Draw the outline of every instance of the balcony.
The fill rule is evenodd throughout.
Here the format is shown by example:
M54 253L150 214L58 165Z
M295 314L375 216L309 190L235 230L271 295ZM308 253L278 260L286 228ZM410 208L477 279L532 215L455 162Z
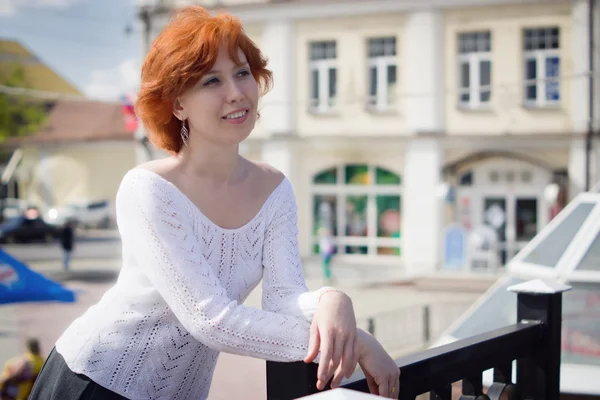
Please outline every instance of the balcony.
M556 400L560 398L561 333L562 317L562 292L569 290L570 286L539 280L533 280L510 287L509 291L517 293L517 323L401 358L396 361L401 372L399 400L413 400L423 394L428 394L431 400L452 400L452 383L461 382L461 400L487 399L491 400L510 399ZM296 399L316 394L317 364L267 362L267 399L272 400ZM340 385L342 389L347 389L352 392L333 390L330 397L325 394L318 395L324 399L359 399L363 397L352 397L355 392L369 393L367 383L361 371ZM493 368L493 383L484 386L483 372ZM516 364L516 379L513 379L513 364Z

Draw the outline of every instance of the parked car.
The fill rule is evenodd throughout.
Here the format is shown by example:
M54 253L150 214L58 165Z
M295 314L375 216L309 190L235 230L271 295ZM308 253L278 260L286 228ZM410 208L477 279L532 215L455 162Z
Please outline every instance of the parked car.
M7 243L23 243L37 241L43 241L48 243L52 243L60 237L61 229L46 223L39 215L32 218L25 215L21 215L0 224L0 242Z
M63 226L67 220L72 220L78 227L89 228L109 228L114 220L112 207L108 201L104 201L88 202L77 202L70 203L63 207L50 208L47 212L44 219L48 223L55 226Z
M1 201L3 201L2 218L3 221L7 221L22 215L29 206L28 202L24 200L15 198L6 198Z

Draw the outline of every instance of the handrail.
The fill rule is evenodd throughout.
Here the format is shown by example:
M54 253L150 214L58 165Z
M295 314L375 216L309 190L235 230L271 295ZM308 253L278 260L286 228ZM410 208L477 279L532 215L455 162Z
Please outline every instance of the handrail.
M452 343L433 348L398 359L397 363L401 372L399 400L413 400L419 395L429 392L432 400L452 400L452 383L462 381L462 400L474 400L484 393L482 376L484 371L494 369L494 382L487 390L487 399L498 400L510 393L510 399L516 398L536 400L560 400L560 368L562 313L562 293L571 288L562 284L535 280L512 286L509 290L517 293L517 323ZM317 365L300 362L285 363L267 362L267 397L271 400L295 399L317 393L316 385ZM368 392L368 387L363 375L359 372L340 387L361 392ZM512 363L517 362L517 380L513 382Z

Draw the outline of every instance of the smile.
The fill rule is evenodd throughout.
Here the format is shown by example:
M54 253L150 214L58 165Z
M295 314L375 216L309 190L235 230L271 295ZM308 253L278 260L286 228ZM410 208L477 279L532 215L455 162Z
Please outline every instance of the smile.
M226 122L234 124L240 124L244 122L247 118L248 116L248 110L239 110L241 111L236 111L229 114L221 118L226 121Z
M243 117L247 114L247 110L243 110L243 111L236 112L225 116L224 119L238 119Z

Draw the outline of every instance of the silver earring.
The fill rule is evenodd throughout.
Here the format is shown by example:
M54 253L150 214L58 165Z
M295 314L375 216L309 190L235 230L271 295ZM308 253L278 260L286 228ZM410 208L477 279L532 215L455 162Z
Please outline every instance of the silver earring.
M187 126L186 128L185 120L183 120L182 123L182 127L180 132L181 136L183 142L186 147L189 145L189 132Z

